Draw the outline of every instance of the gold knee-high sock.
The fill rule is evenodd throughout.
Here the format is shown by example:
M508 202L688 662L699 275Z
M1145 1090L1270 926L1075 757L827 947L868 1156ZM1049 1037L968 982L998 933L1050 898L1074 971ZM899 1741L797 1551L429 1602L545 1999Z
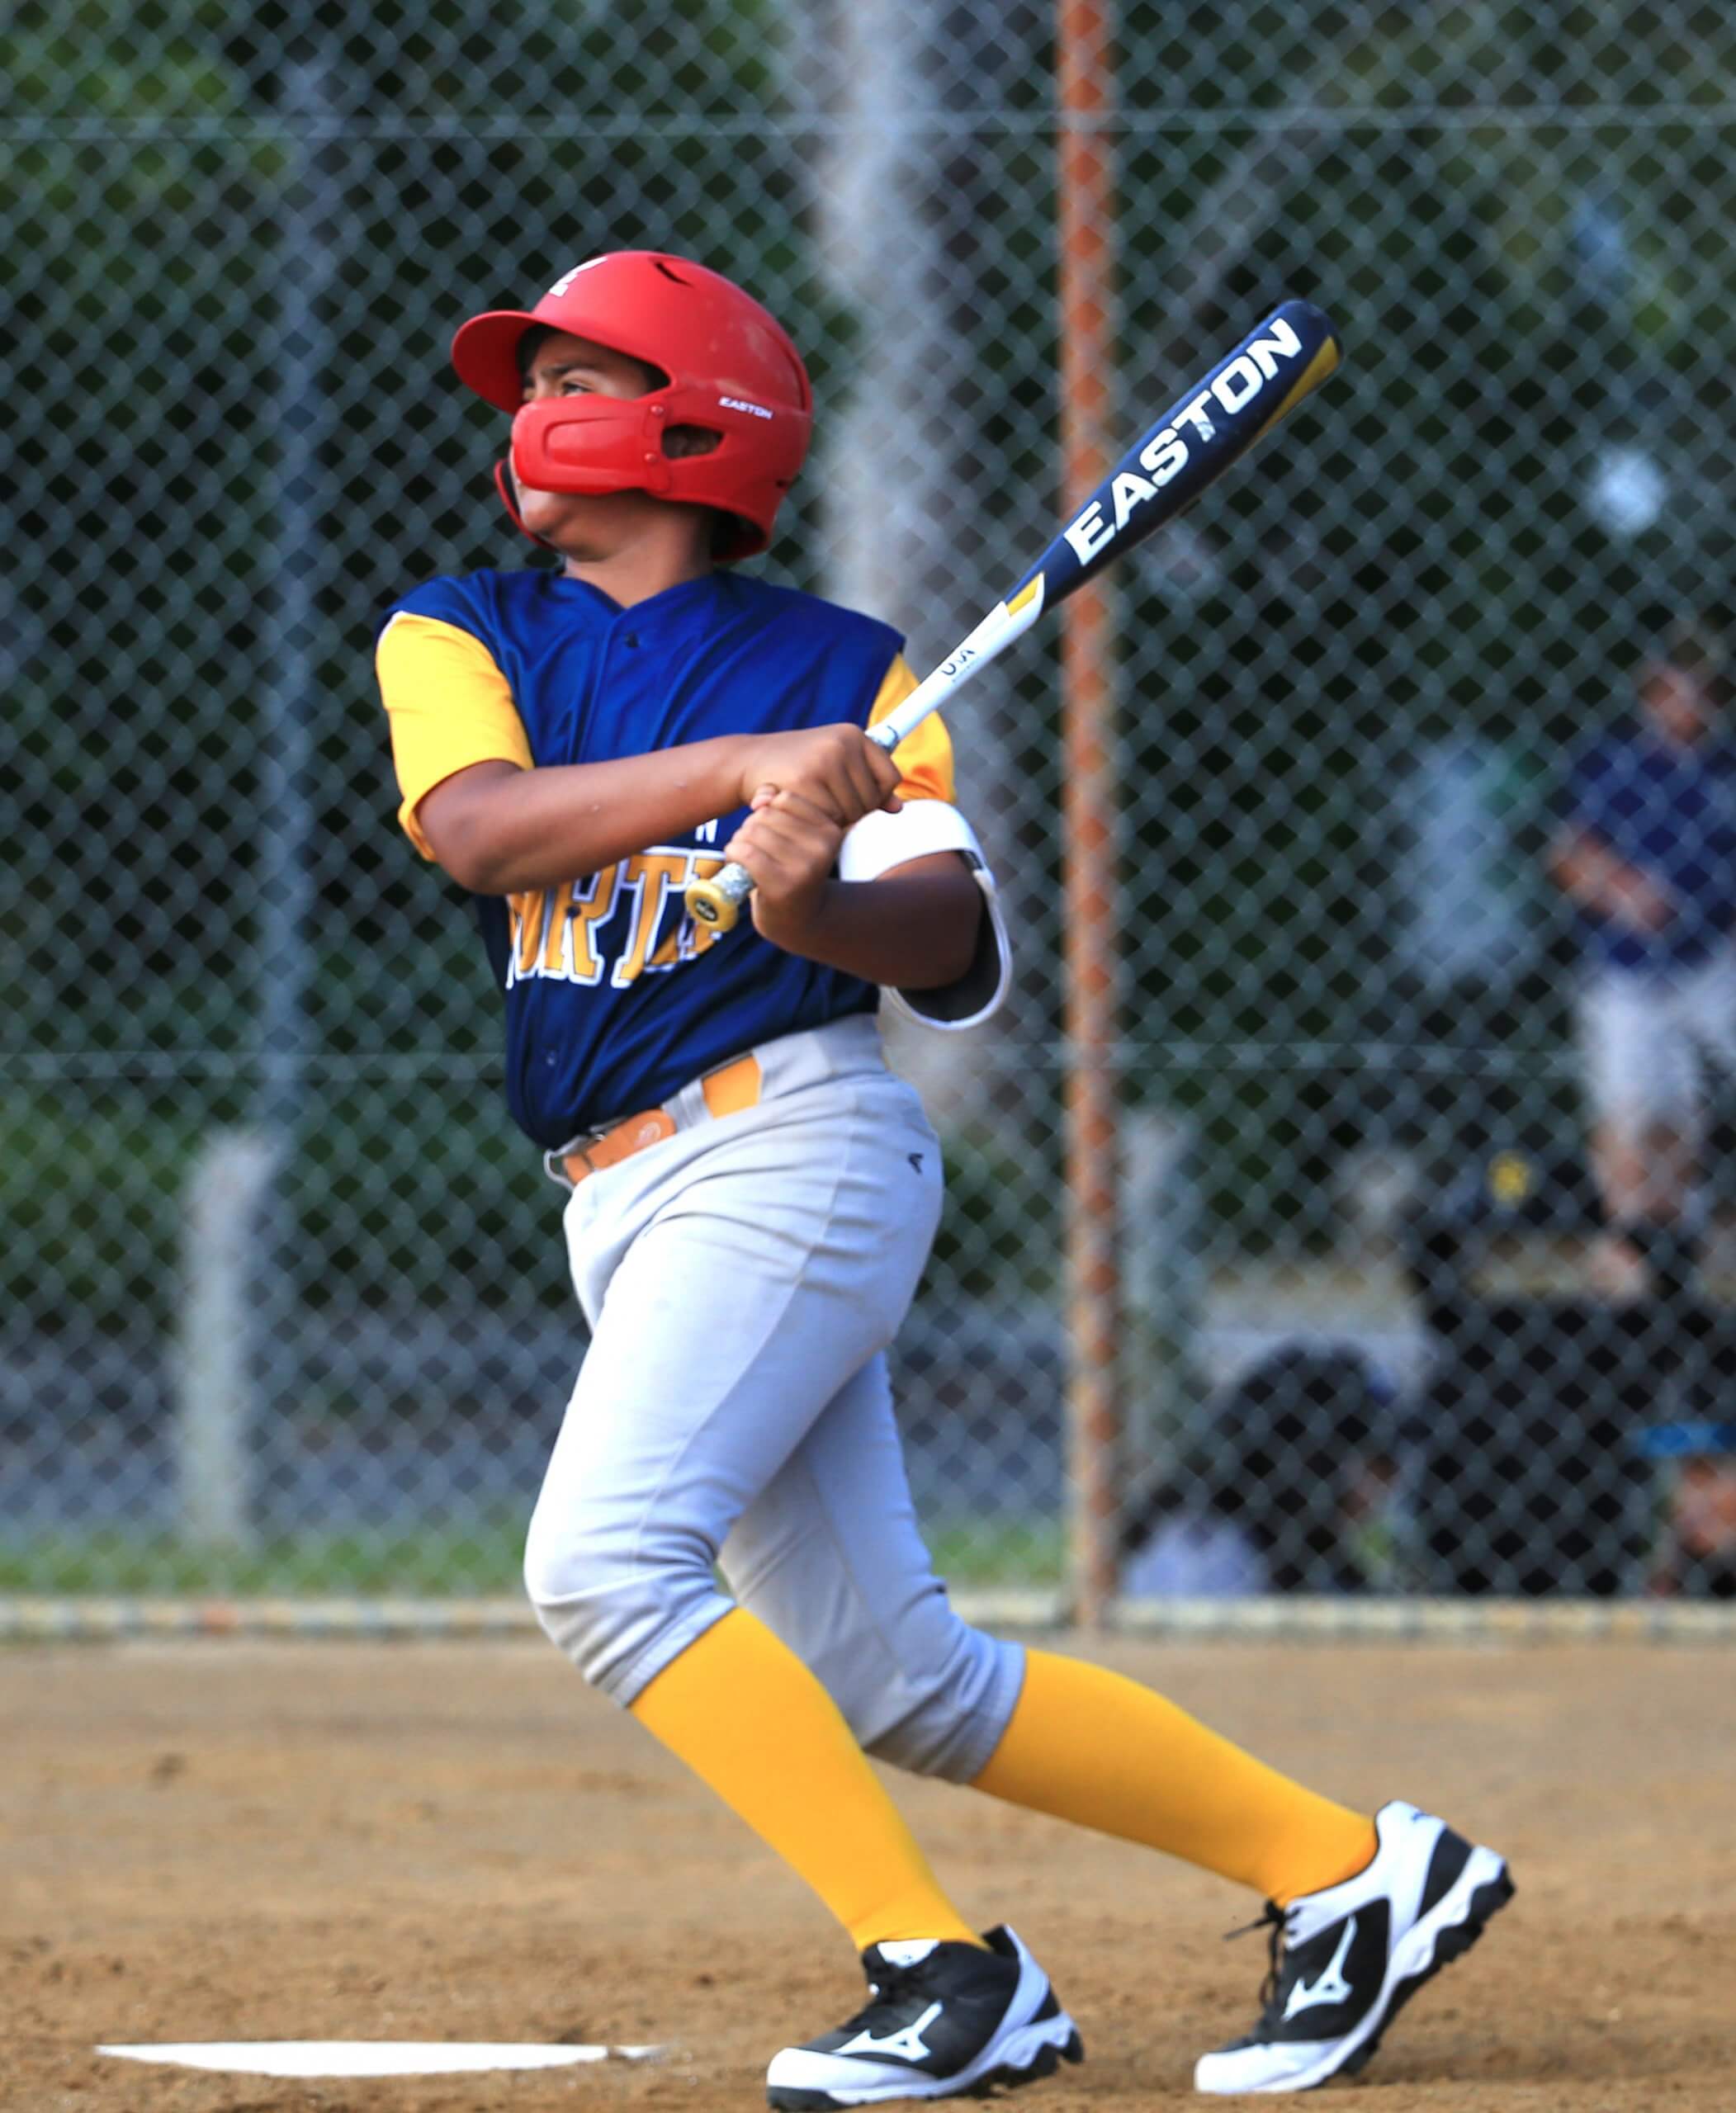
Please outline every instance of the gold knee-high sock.
M739 1608L719 1621L654 1678L631 1705L631 1714L731 1808L811 1886L861 1949L883 1940L933 1938L981 1945L940 1888L925 1857L832 1699L807 1667L758 1619Z
M1028 1653L1024 1687L1005 1734L973 1787L1000 1799L1164 1851L1252 1887L1283 1906L1298 1895L1336 1883L1365 1865L1378 1846L1372 1821L1307 1790L1259 1762L1149 1689L1100 1666L1034 1650Z

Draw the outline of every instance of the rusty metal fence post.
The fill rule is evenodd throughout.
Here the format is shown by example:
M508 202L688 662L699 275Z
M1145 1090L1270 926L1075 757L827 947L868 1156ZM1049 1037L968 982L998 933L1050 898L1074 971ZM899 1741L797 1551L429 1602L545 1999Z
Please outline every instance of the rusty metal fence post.
M1073 1614L1082 1624L1100 1626L1116 1592L1120 1423L1117 1023L1118 943L1113 591L1099 581L1081 590L1065 607L1062 638L1067 1074L1067 1420L1071 1515L1069 1534ZM1059 132L1058 198L1061 412L1065 503L1071 504L1103 480L1113 463L1114 193L1108 123L1113 99L1110 10L1106 0L1061 0L1057 24Z

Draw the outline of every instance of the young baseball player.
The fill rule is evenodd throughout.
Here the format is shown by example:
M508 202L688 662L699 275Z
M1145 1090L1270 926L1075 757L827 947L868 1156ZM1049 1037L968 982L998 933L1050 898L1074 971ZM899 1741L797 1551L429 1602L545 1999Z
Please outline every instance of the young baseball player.
M1405 1803L1359 1814L1282 1778L1128 1678L972 1629L951 1610L914 1522L883 1359L916 1288L940 1209L940 1149L915 1095L884 1066L876 1016L882 990L941 1026L986 1018L1005 983L1006 946L977 838L954 804L949 744L933 717L889 759L863 733L915 685L895 633L878 622L735 570L764 546L807 447L811 395L799 354L773 317L730 281L677 257L621 252L570 272L532 310L483 314L458 330L452 356L461 381L514 421L501 495L554 565L429 581L395 605L377 661L410 839L472 895L505 1009L509 1104L562 1186L570 1268L592 1336L527 1535L526 1584L545 1630L580 1671L698 1773L816 1892L861 1951L869 2000L844 2026L775 2054L767 2086L776 2108L938 2098L1032 2080L1081 2055L1080 2037L1029 1950L1004 1926L980 1936L943 1888L868 1761L870 1755L1190 1860L1268 1897L1275 1971L1250 2035L1199 2061L1201 2091L1298 2089L1360 2066L1407 1995L1473 1940L1511 1890L1503 1861ZM729 858L754 874L753 917L725 935L694 927L683 892Z

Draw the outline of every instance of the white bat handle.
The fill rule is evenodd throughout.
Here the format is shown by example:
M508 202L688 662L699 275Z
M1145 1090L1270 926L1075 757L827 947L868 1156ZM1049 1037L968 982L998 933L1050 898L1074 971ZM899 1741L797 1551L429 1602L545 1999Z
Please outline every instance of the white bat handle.
M868 730L868 738L890 753L948 696L977 673L1034 622L1042 612L1044 599L1044 577L1039 573L1009 601L996 605L963 642L881 722ZM732 929L754 888L752 875L739 863L729 862L708 880L692 882L684 891L685 906L696 922L722 933Z

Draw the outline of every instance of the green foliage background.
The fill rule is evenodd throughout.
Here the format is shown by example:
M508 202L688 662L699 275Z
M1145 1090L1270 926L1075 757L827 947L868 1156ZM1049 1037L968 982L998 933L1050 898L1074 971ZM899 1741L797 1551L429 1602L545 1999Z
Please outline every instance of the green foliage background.
M65 1325L127 1333L172 1308L181 1187L200 1137L257 1105L263 700L281 666L282 580L306 568L318 612L305 788L314 820L305 1135L291 1189L303 1292L428 1296L470 1274L564 1302L540 1175L495 1105L495 1005L461 905L399 837L369 651L377 613L411 581L515 556L486 489L490 417L456 402L442 360L453 323L479 304L523 300L578 255L641 241L705 254L778 297L810 354L822 404L846 391L862 323L825 290L803 175L816 137L782 62L792 16L777 0L668 0L628 12L570 0L226 8L210 0L34 0L0 26L0 284L32 385L0 408L16 475L6 525L21 562L4 617L12 885L0 906L15 995L0 1025L0 1188L10 1227L0 1290L24 1309L54 1257ZM1581 503L1590 437L1622 434L1639 413L1683 447L1723 415L1723 326L1736 300L1727 176L1733 42L1721 10L1674 6L1238 7L1221 21L1133 0L1120 15L1121 384L1131 418L1254 313L1293 292L1321 299L1343 325L1350 366L1314 420L1213 499L1229 567L1191 598L1142 572L1125 582L1130 1090L1195 1115L1219 1233L1253 1246L1310 1233L1332 1151L1416 1091L1365 1047L1498 1047L1530 1067L1524 1117L1569 1124L1559 935L1450 1022L1403 983L1382 839L1392 773L1421 740L1473 730L1536 758L1540 808L1554 760L1619 702L1651 607L1721 593L1730 558L1726 516L1667 520L1638 545L1614 543ZM1053 484L1052 71L1044 9L949 10L947 31L1000 46L993 107L963 69L941 97L958 193L984 202L955 236L982 395L961 418L1009 489ZM961 1136L939 1269L955 1290L1051 1289L1057 1145L1048 1133ZM318 546L285 549L277 491L285 333L316 327L323 384ZM1038 797L1059 801L1054 659L1025 659L1008 741ZM296 194L338 196L319 314L298 314L286 230ZM1259 208L1209 300L1171 314L1218 195ZM1618 199L1633 261L1621 291L1600 290L1574 250L1578 205ZM1261 528L1280 506L1318 530L1312 574L1262 566ZM776 569L819 584L824 493L807 489ZM1028 960L1053 961L1055 922L1027 934ZM1009 1061L1053 1066L1052 1007L1042 1043ZM316 119L297 67L324 64Z

